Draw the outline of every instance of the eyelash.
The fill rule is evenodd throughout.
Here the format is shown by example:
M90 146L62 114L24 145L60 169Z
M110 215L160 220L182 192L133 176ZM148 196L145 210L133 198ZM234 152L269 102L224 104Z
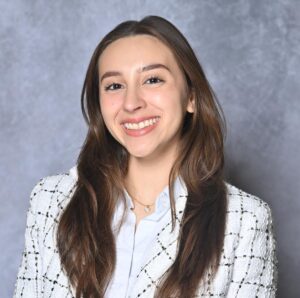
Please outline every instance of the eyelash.
M153 84L164 82L164 81L157 76L152 76L145 81L146 82L152 80L156 80L156 82L152 82L151 84L155 83Z
M114 91L120 89L121 89L122 85L118 83L113 83L108 85L104 87L105 91ZM145 81L146 84L149 80L150 82L150 84L155 84L165 82L157 76L152 76Z
M105 91L113 91L121 88L121 84L115 83L111 83L113 84L110 84L106 86L105 86L104 90L105 88ZM115 88L117 85L119 88ZM112 88L113 86L114 88Z

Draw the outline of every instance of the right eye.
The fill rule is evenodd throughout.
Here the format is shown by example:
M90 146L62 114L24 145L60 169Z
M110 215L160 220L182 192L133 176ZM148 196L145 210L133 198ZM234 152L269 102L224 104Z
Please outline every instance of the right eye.
M117 90L122 88L122 85L117 83L114 83L110 84L106 86L105 86L104 90L105 88L105 91L112 91Z

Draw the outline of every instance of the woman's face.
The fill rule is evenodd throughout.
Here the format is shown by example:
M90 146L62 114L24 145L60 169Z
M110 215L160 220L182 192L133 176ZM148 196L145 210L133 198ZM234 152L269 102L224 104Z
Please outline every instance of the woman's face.
M193 112L193 99L188 93L184 75L180 69L170 49L157 39L149 35L137 35L119 39L110 44L101 55L99 61L100 105L105 124L113 137L128 150L131 158L144 159L158 158L167 155L175 157L176 151L180 138L180 132L186 112Z

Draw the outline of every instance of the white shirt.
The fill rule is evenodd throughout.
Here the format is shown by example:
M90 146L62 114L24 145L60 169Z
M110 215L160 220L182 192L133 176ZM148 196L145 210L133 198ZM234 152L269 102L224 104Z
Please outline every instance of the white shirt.
M149 255L149 251L154 245L157 233L161 230L168 218L168 213L171 213L170 208L169 189L167 185L162 192L158 196L155 203L155 211L141 220L135 231L136 221L135 213L129 209L133 206L132 200L127 192L125 192L125 198L128 206L128 210L125 216L124 221L118 234L116 234L116 249L117 259L115 272L106 293L106 298L123 298L131 297L132 288L135 283L138 272L146 260L145 257ZM183 182L180 178L176 178L174 186L174 198L176 202L179 197L187 195L187 191ZM124 208L122 203L120 203L117 208L113 222L113 227L116 228L122 216Z

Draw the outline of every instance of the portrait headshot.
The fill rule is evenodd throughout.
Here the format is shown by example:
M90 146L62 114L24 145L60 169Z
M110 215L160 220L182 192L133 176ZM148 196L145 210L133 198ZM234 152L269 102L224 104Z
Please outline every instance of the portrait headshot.
M135 1L115 2L93 1L86 3L55 2L44 4L32 1L4 4L5 18L2 30L1 71L3 78L1 91L2 145L2 170L1 254L2 274L1 297L131 298L200 297L296 297L300 290L297 280L299 272L299 203L297 199L300 174L299 166L300 124L299 80L300 46L299 22L293 1L257 2L237 1L168 1L164 3Z

